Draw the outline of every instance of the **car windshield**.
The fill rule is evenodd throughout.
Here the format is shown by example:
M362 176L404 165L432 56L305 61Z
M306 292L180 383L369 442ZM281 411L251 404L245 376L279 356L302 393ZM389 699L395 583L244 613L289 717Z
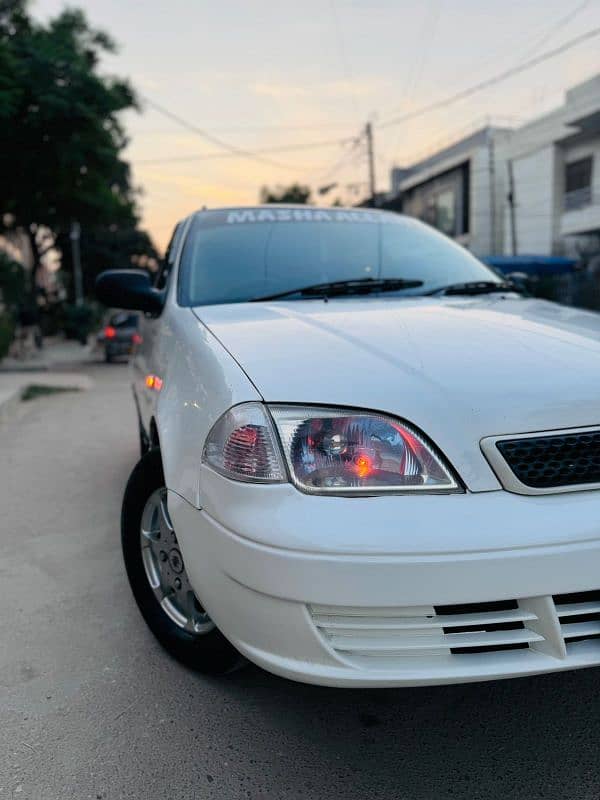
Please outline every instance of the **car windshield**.
M133 328L138 326L138 314L130 314L123 312L119 312L110 317L110 325L115 328Z
M385 295L417 295L460 282L500 280L495 274L466 250L432 228L416 220L389 212L361 210L273 207L201 212L193 220L183 249L179 285L179 303L188 306L246 302L253 299L328 282L364 279L403 279L423 282L419 287L398 289Z

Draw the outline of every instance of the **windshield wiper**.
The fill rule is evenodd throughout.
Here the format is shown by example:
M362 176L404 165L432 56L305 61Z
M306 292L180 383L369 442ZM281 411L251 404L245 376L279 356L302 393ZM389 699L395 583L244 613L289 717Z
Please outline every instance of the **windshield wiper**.
M353 279L315 284L260 297L252 298L250 302L270 301L299 294L306 297L318 297L326 299L337 296L359 294L367 294L375 292L386 292L421 287L424 281L398 278L364 278L362 279Z
M521 293L521 290L513 283L509 281L472 281L467 282L452 284L432 290L426 293L428 295L440 295L444 296L459 295L471 295L469 296L488 294L498 292L512 292Z

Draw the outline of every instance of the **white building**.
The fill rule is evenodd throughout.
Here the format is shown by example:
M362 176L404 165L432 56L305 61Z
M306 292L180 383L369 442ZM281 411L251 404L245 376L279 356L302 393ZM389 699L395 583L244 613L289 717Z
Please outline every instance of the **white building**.
M433 155L408 167L392 169L390 199L384 205L415 216L428 222L463 244L480 257L500 252L504 239L504 213L503 206L507 192L506 159L505 155L511 131L504 127L485 126L450 146L446 147Z
M511 161L514 178L514 237L517 254L560 255L577 255L581 250L600 249L600 74L567 91L564 104L550 113L536 119L513 132L507 154L507 167ZM510 205L506 203L504 253L513 254L513 232L510 219Z
M391 171L391 192L383 205L423 219L459 241L479 256L498 255L577 255L584 251L600 253L600 74L566 92L564 104L559 108L516 129L487 126L419 162L402 168L396 167Z

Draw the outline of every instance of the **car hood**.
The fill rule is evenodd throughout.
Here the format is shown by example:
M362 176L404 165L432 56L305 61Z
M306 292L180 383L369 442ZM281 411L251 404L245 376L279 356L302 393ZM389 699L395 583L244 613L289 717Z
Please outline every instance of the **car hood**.
M444 452L472 491L497 489L500 485L482 455L478 443L484 437L600 424L600 315L543 301L496 295L474 298L354 298L205 306L193 310L238 362L266 401L349 406L383 411L406 419L423 430Z

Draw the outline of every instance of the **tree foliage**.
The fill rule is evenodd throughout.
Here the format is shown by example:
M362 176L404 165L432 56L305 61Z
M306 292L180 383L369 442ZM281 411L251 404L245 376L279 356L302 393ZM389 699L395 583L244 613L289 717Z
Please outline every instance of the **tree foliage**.
M152 270L157 269L159 256L148 234L144 231L132 226L112 226L108 228L100 226L89 226L82 228L80 241L81 257L83 267L83 286L84 294L89 296L93 294L95 278L102 270L109 269L146 268ZM57 236L57 243L63 254L62 265L67 275L72 276L72 262L69 235L68 231ZM73 277L69 277L70 284Z
M0 306L12 312L16 312L24 300L26 293L26 286L25 273L22 265L13 260L4 253L0 252Z
M114 43L106 33L91 28L81 10L67 9L46 24L34 21L28 13L27 0L0 0L0 125L3 133L0 151L0 220L12 227L19 227L28 233L37 265L42 254L38 231L49 229L63 246L63 254L67 256L68 230L76 219L91 240L132 238L137 222L135 192L131 184L129 165L121 156L128 141L118 115L137 106L134 92L128 81L103 75L99 68L101 56L114 50Z
M263 187L260 194L260 199L261 203L279 203L302 204L307 204L311 202L311 192L310 187L295 183L287 187L278 186L274 191L267 187Z
M0 360L8 353L13 337L18 312L26 295L26 286L24 270L22 266L0 251Z

